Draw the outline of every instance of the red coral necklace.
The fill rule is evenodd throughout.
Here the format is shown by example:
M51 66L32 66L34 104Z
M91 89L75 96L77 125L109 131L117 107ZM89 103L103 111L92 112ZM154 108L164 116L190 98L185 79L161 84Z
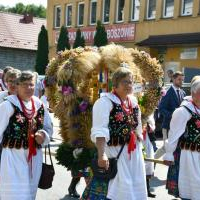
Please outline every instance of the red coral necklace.
M36 155L37 154L35 141L35 137L33 120L32 120L35 114L35 107L33 98L31 98L32 109L31 107L31 109L27 109L22 100L18 95L18 98L23 112L24 114L28 119L28 137L29 149L28 158L28 162L31 161L31 178L32 176L32 157Z
M129 97L127 95L127 99L128 105L127 107L126 105L122 100L120 96L115 92L117 91L113 91L113 94L119 98L121 103L121 106L124 111L127 115L129 115L133 113L133 108Z
M18 98L23 112L26 117L30 120L32 119L35 113L35 107L34 102L32 97L31 99L32 108L31 109L27 109L22 100L18 95Z

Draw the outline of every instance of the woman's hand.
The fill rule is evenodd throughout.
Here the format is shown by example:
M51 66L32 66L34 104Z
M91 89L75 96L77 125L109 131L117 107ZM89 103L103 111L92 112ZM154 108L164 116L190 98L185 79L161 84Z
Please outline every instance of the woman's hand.
M106 154L105 153L101 156L98 156L98 166L102 168L105 168L107 171L109 167L109 161Z
M35 139L37 143L38 144L42 144L43 143L45 138L45 134L41 131L39 131L35 133Z
M107 170L109 167L109 161L106 154L105 153L105 144L106 146L105 138L103 137L100 137L96 138L96 144L98 152L98 166L102 168L105 168Z
M164 160L164 164L168 166L173 165L174 165L174 162L172 161Z

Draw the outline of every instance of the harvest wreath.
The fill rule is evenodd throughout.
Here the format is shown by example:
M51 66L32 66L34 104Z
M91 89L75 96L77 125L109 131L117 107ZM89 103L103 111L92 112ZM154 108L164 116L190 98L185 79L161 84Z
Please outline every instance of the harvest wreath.
M163 70L156 59L150 57L147 53L133 49L128 49L119 45L111 44L106 46L98 48L93 47L77 48L58 53L57 57L52 59L50 62L46 72L46 90L50 105L54 112L55 116L59 118L61 127L60 133L63 139L63 143L59 148L57 152L57 159L61 165L63 165L70 170L72 169L81 170L88 167L95 150L94 146L90 139L90 132L92 120L92 107L101 92L109 92L112 88L111 77L113 72L119 67L129 67L133 73L135 84L141 84L145 86L143 91L138 97L142 113L144 118L151 114L157 105L160 95L160 90L162 83ZM67 161L64 155L69 155L70 159Z

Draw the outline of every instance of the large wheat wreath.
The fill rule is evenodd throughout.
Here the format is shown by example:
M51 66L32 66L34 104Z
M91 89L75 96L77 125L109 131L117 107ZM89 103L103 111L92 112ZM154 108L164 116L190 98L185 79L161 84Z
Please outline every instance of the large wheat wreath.
M58 53L57 57L51 60L47 69L46 76L46 90L50 105L54 112L55 116L59 118L61 127L60 132L63 139L63 143L59 148L57 152L57 158L59 162L70 170L72 169L79 170L89 166L91 160L94 155L94 146L90 139L90 133L92 118L92 106L99 96L99 93L103 91L110 91L112 87L111 78L112 74L118 67L125 66L129 66L130 70L133 72L135 83L139 83L144 85L144 91L138 95L138 100L141 108L143 120L154 111L160 97L160 90L162 83L163 70L156 59L150 57L147 53L133 49L128 49L119 45L111 44L98 49L94 47L77 48Z

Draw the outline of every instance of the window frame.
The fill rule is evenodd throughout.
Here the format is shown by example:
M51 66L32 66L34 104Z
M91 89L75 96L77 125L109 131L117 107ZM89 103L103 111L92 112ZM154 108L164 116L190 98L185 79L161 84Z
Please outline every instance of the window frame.
M156 17L156 5L155 8L155 16L153 17L148 17L149 9L149 1L151 0L147 0L147 4L146 15L146 19L149 20L154 20Z
M110 22L110 4L109 7L109 20L105 22L104 19L105 3L105 1L106 1L108 0L103 0L103 6L102 19L102 23L105 24L109 24ZM109 0L109 1L111 5L111 0Z
M122 20L118 20L119 4L119 1L121 0L117 0L117 2L116 7L117 5L116 10L116 23L123 23L124 21L123 17L124 18L123 14L124 16L124 12L122 15ZM127 0L124 0L124 5L125 3L125 1Z
M91 0L90 3L90 21L89 19L90 25L95 25L97 22L97 9L98 5L97 4L97 0ZM95 23L92 23L92 3L96 3L96 19Z
M181 16L191 16L193 13L193 8L194 0L192 0L192 10L190 14L186 14L188 13L184 14L183 11L185 0L182 0L181 3Z
M73 12L73 6L70 2L70 4L66 4L65 10L66 8L65 13L65 23L66 27L71 27L72 25L72 18L71 21L71 25L68 25L68 8L71 7L72 11L70 12Z
M173 12L172 16L169 16L165 15L166 5L166 1L168 0L164 0L163 7L163 18L172 18L174 15L174 4L173 7ZM174 3L175 3L175 2L174 1Z
M60 28L61 26L61 5L55 5L54 8L54 28ZM58 27L57 25L57 9L60 8L60 23Z
M138 19L135 19L135 17L133 18L133 2L135 2L135 1L139 1L139 0L131 0L131 21L139 21L139 15L140 15L140 8L139 8L139 15L138 15ZM134 9L136 9L136 6L134 6ZM134 15L134 16L136 16ZM140 6L139 6L140 7Z
M85 2L78 2L78 6L77 19L77 26L79 27L84 26L84 16L85 6ZM79 24L79 13L80 5L83 4L84 5L83 14L83 24Z

